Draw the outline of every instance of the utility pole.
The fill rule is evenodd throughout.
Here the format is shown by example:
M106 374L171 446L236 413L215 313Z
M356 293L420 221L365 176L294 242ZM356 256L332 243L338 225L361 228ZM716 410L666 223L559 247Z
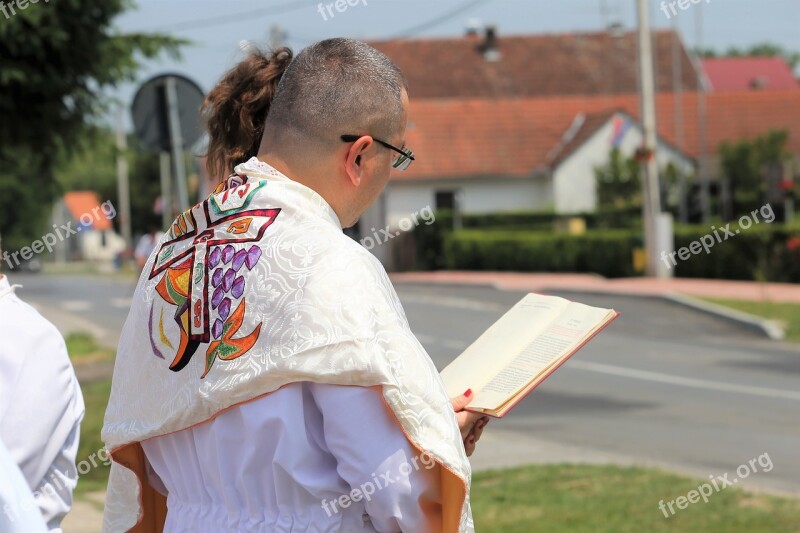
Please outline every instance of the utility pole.
M685 152L683 109L683 67L682 63L683 57L680 36L680 30L677 22L678 18L674 16L673 21L673 34L672 39L673 89L675 112L675 141L681 153ZM679 169L679 185L678 202L679 220L681 224L688 224L688 192L686 186L686 177L683 169Z
M711 220L710 188L707 159L707 106L704 70L702 64L702 57L697 57L697 105L699 140L698 154L701 191L702 221L707 224ZM694 6L696 16L696 46L700 54L702 54L704 45L702 3Z
M645 235L645 248L647 260L647 276L663 278L670 277L671 271L661 260L661 252L671 252L673 245L671 239L671 224L667 223L668 215L664 217L661 212L660 190L656 157L657 137L655 103L655 88L651 36L649 20L648 0L638 0L638 55L641 116L644 133L643 145L640 149L638 159L642 166L643 220Z
M125 258L132 249L132 238L129 182L129 177L127 157L127 140L125 128L125 107L121 106L118 111L117 122L116 139L117 155L116 159L120 230L125 243Z
M279 25L273 24L270 29L269 37L270 49L275 50L285 45L287 35Z
M188 198L184 154L184 146L181 131L176 84L175 78L171 76L166 79L166 98L168 109L168 127L169 125L171 151L175 173L175 178L177 185L177 196L180 212L185 212L190 206Z

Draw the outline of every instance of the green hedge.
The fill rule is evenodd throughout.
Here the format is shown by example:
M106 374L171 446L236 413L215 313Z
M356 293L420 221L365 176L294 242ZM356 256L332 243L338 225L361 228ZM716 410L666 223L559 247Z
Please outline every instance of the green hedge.
M739 227L738 223L732 223L728 229L735 234L729 237L716 226L719 237L708 253L703 250L684 261L678 260L676 275L681 277L742 280L760 280L780 282L800 282L800 251L789 249L788 242L791 237L800 235L800 226L796 225L791 226L761 223L745 229ZM704 235L715 236L710 227L691 226L693 227L676 227L675 232L675 249L688 248L693 241L701 240Z
M560 235L547 232L512 232L465 230L449 234L445 239L444 256L446 260L445 268L460 270L484 270L597 273L609 277L634 276L632 254L639 238L635 232L623 230L599 231L580 236Z
M551 212L509 212L482 214L463 214L461 220L461 229L525 232L536 231L551 232L559 221L564 221L577 217L586 220L586 227L590 229L627 228L641 229L641 210L638 206L629 208L610 210L600 210L595 213L564 215ZM421 270L436 270L446 268L443 252L445 237L452 232L454 225L453 216L451 210L440 210L435 213L435 223L430 225L421 225L414 229L414 245L416 256L416 269Z
M575 218L584 218L587 228L596 229L631 228L641 228L641 207L634 206L619 209L601 209L592 213L558 214L554 212L508 212L477 214L462 214L461 221L463 229L512 229L541 230L546 231L552 229L557 222ZM438 210L436 214L436 222L448 228L453 228L453 219L451 210Z
M464 230L443 233L441 253L429 248L427 259L440 268L462 270L490 270L509 271L595 273L608 277L623 277L636 275L633 266L633 250L641 246L642 234L636 230L595 230L579 236L536 231ZM791 237L800 235L800 226L789 227L762 223L751 227L721 242L716 241L709 253L690 254L687 260L676 259L675 275L679 277L800 282L800 250L790 250L787 244ZM676 250L687 247L707 234L712 234L710 227L676 227L675 234ZM730 231L735 232L739 226L731 224ZM724 232L717 232L724 240Z

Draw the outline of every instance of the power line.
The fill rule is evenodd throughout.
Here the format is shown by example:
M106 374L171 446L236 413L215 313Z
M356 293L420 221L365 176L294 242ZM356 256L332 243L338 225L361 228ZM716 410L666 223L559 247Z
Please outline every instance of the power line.
M225 16L210 17L159 27L152 31L165 31L178 32L202 29L240 22L244 19L248 20L282 14L312 6L309 0L294 0L271 8L252 10L237 13ZM390 40L397 40L411 37L421 32L445 22L480 4L487 5L495 0L468 0L454 8L430 20L402 31L395 35L388 38ZM310 44L317 41L299 35L289 31L288 36Z
M312 6L309 0L296 0L269 8L264 8L237 13L225 16L209 17L161 27L155 29L154 31L189 31L240 22L244 19L252 20L253 19L282 14Z
M447 21L461 14L465 11L479 4L487 5L495 0L468 0L451 10L428 21L413 27L407 29L389 38L391 40L403 39L411 37L425 30Z

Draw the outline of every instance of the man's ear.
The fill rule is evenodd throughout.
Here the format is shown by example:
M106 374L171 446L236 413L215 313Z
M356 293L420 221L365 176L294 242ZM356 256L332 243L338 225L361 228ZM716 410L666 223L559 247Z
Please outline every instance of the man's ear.
M364 154L372 145L374 141L371 136L366 135L361 137L350 145L350 148L346 154L345 169L349 181L356 187L360 185L363 177L364 165Z

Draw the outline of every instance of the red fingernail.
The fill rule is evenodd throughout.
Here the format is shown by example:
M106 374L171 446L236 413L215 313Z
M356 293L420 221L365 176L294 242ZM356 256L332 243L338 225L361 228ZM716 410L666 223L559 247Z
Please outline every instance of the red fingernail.
M472 393L472 392L471 388L470 388L466 390L464 394L465 397L470 397Z

